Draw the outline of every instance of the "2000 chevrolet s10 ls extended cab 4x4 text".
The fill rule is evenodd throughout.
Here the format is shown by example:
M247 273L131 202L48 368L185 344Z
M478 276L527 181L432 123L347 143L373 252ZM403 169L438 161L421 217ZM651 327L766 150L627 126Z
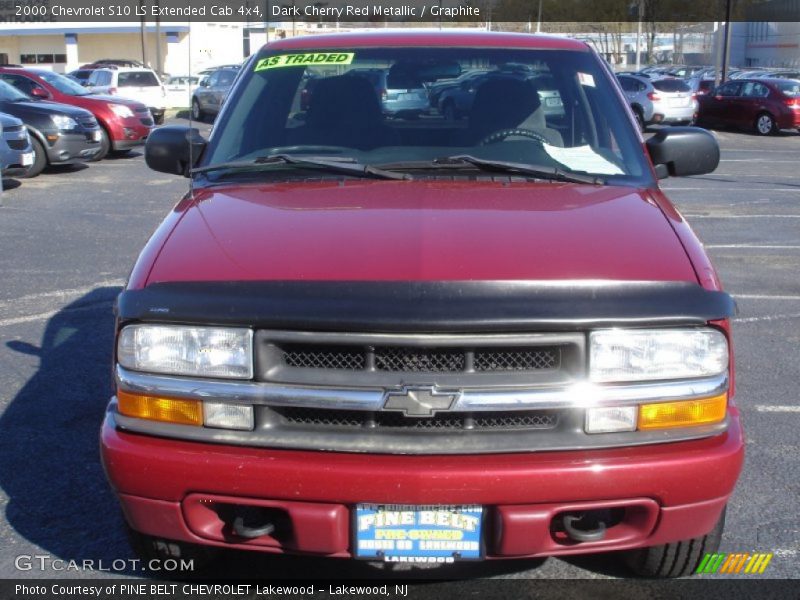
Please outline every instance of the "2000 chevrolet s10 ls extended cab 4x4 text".
M634 572L655 577L692 573L701 554L718 548L727 503L742 467L743 437L734 397L730 323L734 307L690 227L657 187L659 177L711 172L720 160L716 140L705 130L686 127L659 131L645 145L612 73L583 42L541 36L437 31L429 33L348 34L281 40L267 45L244 66L207 143L195 129L173 126L156 129L146 143L146 161L155 170L190 176L193 185L146 245L117 304L116 387L101 434L102 455L109 480L119 496L135 547L145 555L185 556L213 547L404 562L432 562L560 555L622 550ZM392 119L381 110L379 91L359 72L384 68L392 90L411 80L430 86L476 68L485 72L466 119L446 119L432 109L414 120ZM555 98L564 110L546 111L542 103Z

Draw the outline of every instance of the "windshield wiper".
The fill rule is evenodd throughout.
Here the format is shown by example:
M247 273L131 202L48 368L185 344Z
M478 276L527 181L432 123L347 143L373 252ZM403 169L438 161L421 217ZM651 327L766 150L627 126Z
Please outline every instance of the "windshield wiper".
M605 181L603 178L587 174L574 173L555 167L506 161L483 159L470 155L456 155L434 159L430 161L414 161L395 163L388 163L379 166L384 169L460 169L468 165L482 170L514 174L543 179L597 185L604 185Z
M311 167L358 177L399 180L406 180L414 178L409 174L390 171L369 165L364 165L349 157L320 157L298 156L290 154L275 154L255 158L250 160L226 162L192 169L191 174L230 169L256 169L278 165L288 165L301 167Z

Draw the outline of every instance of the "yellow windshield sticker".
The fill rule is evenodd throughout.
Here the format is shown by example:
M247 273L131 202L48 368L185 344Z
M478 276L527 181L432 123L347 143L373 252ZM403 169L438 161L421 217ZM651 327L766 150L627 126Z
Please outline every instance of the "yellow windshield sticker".
M310 53L303 53L272 56L261 59L257 62L254 68L256 72L274 68L303 66L314 65L348 65L352 63L355 53L349 52L314 52Z

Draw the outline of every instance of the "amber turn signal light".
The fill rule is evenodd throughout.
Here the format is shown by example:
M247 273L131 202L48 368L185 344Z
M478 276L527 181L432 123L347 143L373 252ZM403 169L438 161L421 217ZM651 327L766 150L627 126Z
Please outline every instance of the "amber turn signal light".
M157 421L196 426L202 426L203 422L202 404L198 401L193 400L166 398L128 393L120 390L117 394L118 409L121 414L127 416Z
M700 399L653 403L640 405L639 409L638 430L649 430L691 426L715 423L723 420L726 416L727 404L727 392L717 396Z

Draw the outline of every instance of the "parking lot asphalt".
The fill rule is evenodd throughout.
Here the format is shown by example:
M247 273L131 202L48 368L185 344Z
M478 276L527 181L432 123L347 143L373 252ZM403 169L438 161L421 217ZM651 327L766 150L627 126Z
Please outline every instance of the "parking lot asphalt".
M6 181L0 209L0 465L0 578L149 576L131 567L119 572L97 570L17 569L18 555L47 555L57 560L94 561L95 569L131 557L116 500L107 486L98 457L97 434L111 390L112 304L141 246L187 187L187 180L149 171L139 151L89 166L55 168L33 180ZM768 573L773 578L798 577L800 564L800 525L797 518L797 500L800 496L800 463L798 382L800 378L800 133L787 133L767 138L729 131L718 133L723 159L715 174L663 181L663 187L705 243L728 291L734 295L740 310L733 327L737 363L737 398L746 426L747 454L744 472L730 504L721 552L774 552ZM447 578L451 590L469 590L469 579L484 577L524 579L616 577L623 574L611 556L458 565L454 567L392 569L372 564L262 556L250 553L229 553L215 566L217 576L237 578L380 577Z

